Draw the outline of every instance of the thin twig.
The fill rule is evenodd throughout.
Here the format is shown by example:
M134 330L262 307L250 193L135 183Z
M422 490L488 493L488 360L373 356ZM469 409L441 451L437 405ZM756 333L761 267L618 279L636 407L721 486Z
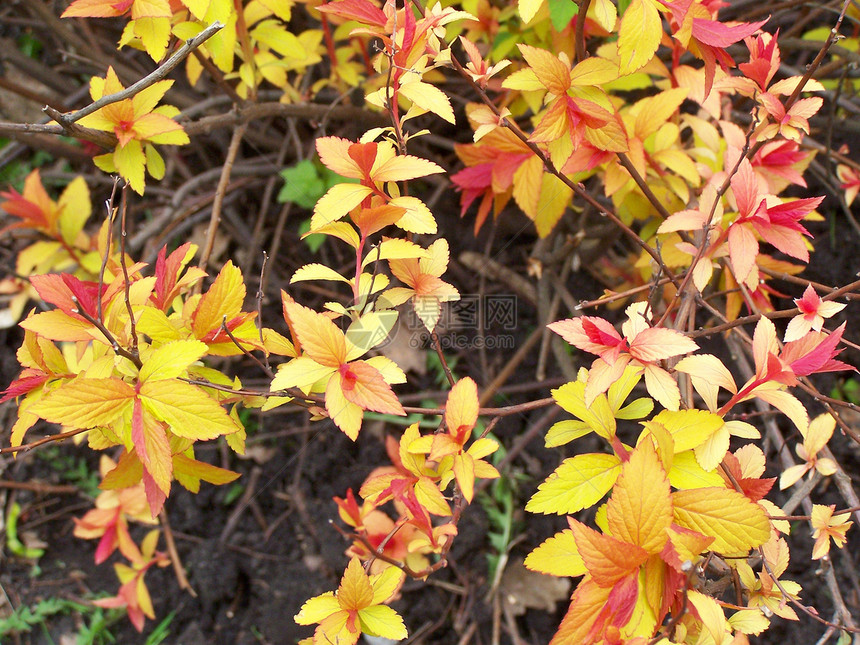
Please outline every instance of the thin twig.
M71 113L60 113L52 108L47 107L43 110L61 125L67 126L96 111L106 106L132 97L164 78L195 49L225 26L221 23L216 21L197 35L187 40L181 48L151 73L132 85L119 92L102 97L84 108Z
M223 203L233 166L243 137L248 127L248 123L242 123L234 130L217 187L205 244L198 267L205 272L214 246L216 233L220 222Z
M97 303L97 318L102 322L104 318L103 313L103 305L101 296L104 289L104 279L106 268L110 255L112 244L113 225L117 210L114 206L116 191L120 181L119 176L113 177L113 185L109 199L104 203L107 210L108 222L105 251L99 271L98 290L99 297Z
M128 204L127 200L128 196L129 185L127 183L123 188L121 195L120 216L121 225L120 236L120 263L124 281L124 299L125 305L129 318L131 345L130 353L136 357L138 356L138 339L136 331L136 323L130 297L130 283L126 259L126 250L127 228L126 228Z
M77 435L87 431L87 428L80 428L58 434L49 436L36 441L18 446L11 446L0 449L0 454L23 452L27 452L39 446L49 443L63 440Z
M253 361L266 373L269 378L274 378L275 374L271 367L259 360L244 347L240 343L234 335L229 329L227 325L227 318L225 314L222 320L221 330L224 331L237 348L240 349L245 356Z
M175 543L172 530L167 515L166 509L162 508L159 518L164 532L165 540L176 577L181 589L187 590L192 597L196 598L197 594L190 584L188 580L181 562Z
M591 0L580 0L577 16L577 20L575 28L574 42L575 46L575 53L577 62L584 60L588 55L586 47L586 40L585 29L586 15L590 6Z
M106 340L111 346L115 353L128 359L139 369L143 366L139 356L122 347L110 331L106 327L103 323L92 316L81 307L77 297L73 296L70 298L76 306L71 312L80 316L97 328L104 336Z

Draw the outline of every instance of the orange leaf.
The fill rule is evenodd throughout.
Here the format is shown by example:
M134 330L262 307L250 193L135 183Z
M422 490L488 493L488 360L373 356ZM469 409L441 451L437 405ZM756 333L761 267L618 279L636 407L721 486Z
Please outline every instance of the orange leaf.
M232 261L228 261L224 266L208 291L202 296L192 319L192 327L196 338L202 338L212 331L220 328L225 317L228 322L240 314L246 293L243 277L240 269L233 265Z
M396 396L380 372L365 361L353 361L343 366L341 370L341 385L344 397L348 400L364 409L378 412L405 416L403 409Z
M294 301L285 299L283 304L288 323L300 342L302 350L312 359L321 365L329 367L338 367L346 362L346 347L344 334L330 319L299 304Z
M171 452L164 426L144 411L140 399L135 398L133 407L131 429L131 439L137 453L146 471L165 496L169 494L172 477L172 467ZM147 490L147 497L150 501L152 515L156 516L161 508L156 508L152 501L152 497Z
M527 45L519 45L520 51L542 85L552 94L559 96L566 93L570 86L570 81L571 70L569 62L565 62L547 50Z
M640 547L614 538L608 535L604 535L571 518L567 518L575 538L576 546L589 574L599 586L611 587L622 578L637 570L639 566L648 559L648 553Z
M448 432L462 445L477 421L479 404L476 384L470 377L464 377L454 385L449 394L445 408L445 419Z
M661 462L650 440L639 445L630 455L630 459L622 465L620 475L615 484L612 495L607 505L607 522L612 534L619 539L641 547L650 554L660 553L667 540L667 530L672 521L672 507L669 483Z
M572 597L570 606L550 644L551 645L581 645L594 642L589 636L601 610L605 605L613 588L598 586L594 580L586 578L578 586Z

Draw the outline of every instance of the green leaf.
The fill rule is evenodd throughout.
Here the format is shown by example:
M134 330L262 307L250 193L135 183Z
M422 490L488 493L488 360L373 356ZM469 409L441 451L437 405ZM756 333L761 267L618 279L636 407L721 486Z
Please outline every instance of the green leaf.
M312 209L318 200L327 190L326 184L323 180L316 165L312 160L304 160L299 162L294 166L284 169L280 174L285 183L278 195L278 201L282 203L290 202L306 209Z
M556 31L560 31L564 29L578 12L578 8L576 4L573 0L548 0L550 16L553 27Z
M315 233L302 238L312 253L316 253L325 241L327 235L319 233ZM300 224L298 232L299 236L302 236L310 230L310 225L311 221L309 217Z

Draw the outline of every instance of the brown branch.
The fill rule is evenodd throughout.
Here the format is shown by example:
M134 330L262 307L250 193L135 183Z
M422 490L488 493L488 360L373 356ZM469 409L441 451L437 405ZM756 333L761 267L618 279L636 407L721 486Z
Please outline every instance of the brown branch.
M172 530L169 522L166 510L163 507L159 517L163 529L166 543L173 568L179 584L180 588L188 591L191 596L196 598L197 594L190 584L188 580L181 562L175 543Z
M215 236L220 222L223 203L233 166L243 137L248 127L248 123L242 123L234 130L216 190L205 244L198 267L205 272L214 246Z
M178 119L189 136L208 133L216 129L234 126L263 118L275 116L313 120L322 119L328 117L347 122L355 122L367 125L387 125L388 123L384 116L364 109L352 106L339 106L332 109L329 105L311 103L297 104L284 104L277 102L267 102L243 106L226 113L204 117L196 121L185 123L182 119Z
M84 108L71 113L61 113L46 107L44 111L65 128L82 118L108 105L133 97L143 90L164 78L195 49L225 26L221 23L216 21L197 35L187 40L181 48L151 73L140 80L119 92L102 97Z
M117 139L113 134L81 126L72 122L64 127L60 125L50 124L28 124L4 122L0 122L0 134L14 137L19 134L40 134L61 135L66 134L72 137L92 142L105 149L112 149L117 145ZM48 108L44 110L56 120L55 115L61 114L52 108Z
M120 229L120 263L124 281L124 302L129 318L129 322L131 341L131 348L130 353L137 358L139 364L138 345L138 339L136 331L136 324L130 298L130 283L126 258L126 246L127 230L126 226L128 206L128 201L127 199L129 187L126 183L121 191L121 199L120 216L121 220ZM110 251L109 246L104 253L108 254ZM101 294L99 294L99 302L101 302Z
M443 369L449 384L453 387L456 382L445 357L442 349L440 339L435 331L431 330L430 334L434 348L440 360Z
M104 336L106 340L111 346L115 353L128 359L139 369L143 366L139 356L122 347L118 342L111 332L107 329L103 323L92 316L79 306L78 300L74 295L71 298L77 307L71 312L79 315L96 327Z
M586 15L590 6L591 0L580 0L577 16L577 22L575 28L574 40L576 61L582 61L587 57L585 27Z
M269 378L274 378L275 374L271 367L263 363L252 354L244 347L240 343L233 333L229 329L227 326L227 315L223 316L221 328L226 334L238 349L240 349L245 356L253 361L266 373Z
M11 446L0 449L0 454L23 452L27 452L35 448L44 444L63 440L77 435L89 430L85 428L80 428L58 434L49 436L36 441L18 446Z

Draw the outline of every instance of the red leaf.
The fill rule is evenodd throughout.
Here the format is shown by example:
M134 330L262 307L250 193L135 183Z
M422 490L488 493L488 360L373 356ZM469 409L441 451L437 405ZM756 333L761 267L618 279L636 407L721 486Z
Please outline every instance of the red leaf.
M384 27L387 22L387 18L384 12L374 5L366 0L338 0L317 7L318 10L324 13L328 13L352 20L365 24L374 25Z
M22 371L18 379L12 382L7 389L2 392L3 396L0 399L1 403L27 393L35 389L48 380L48 375L38 370L29 368Z
M710 46L723 49L754 33L769 20L767 19L752 23L742 23L732 26L717 21L700 18L692 18L692 35L699 41Z

